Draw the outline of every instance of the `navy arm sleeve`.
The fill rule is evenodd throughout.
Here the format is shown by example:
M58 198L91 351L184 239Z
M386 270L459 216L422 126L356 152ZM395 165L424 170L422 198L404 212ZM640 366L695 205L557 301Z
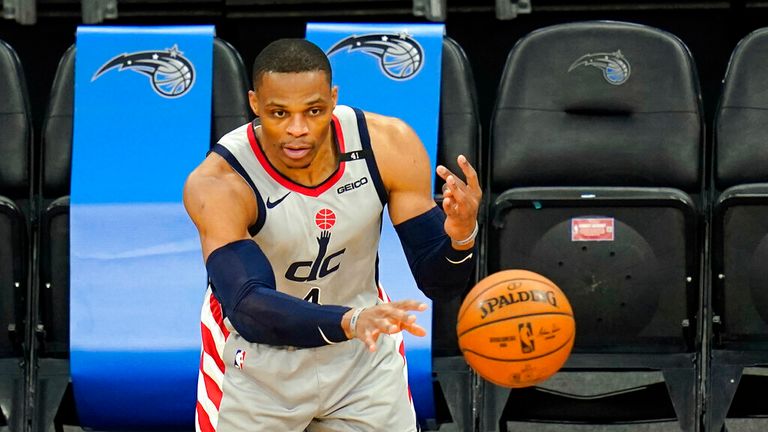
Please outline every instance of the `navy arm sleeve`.
M456 250L452 246L450 237L444 232L445 213L438 207L434 207L430 210L395 226L408 262L418 287L431 299L443 299L459 296L468 285L469 279L475 266L476 246L468 250Z
M277 291L273 270L265 254L254 241L248 239L233 242L215 250L208 257L206 266L214 295L222 305L225 314L239 334L249 342L300 347L316 347L348 340L341 326L342 316L351 308L340 306L315 304Z

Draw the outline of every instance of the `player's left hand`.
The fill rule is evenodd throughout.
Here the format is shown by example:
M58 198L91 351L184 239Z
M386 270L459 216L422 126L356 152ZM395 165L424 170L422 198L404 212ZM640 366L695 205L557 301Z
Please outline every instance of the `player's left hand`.
M427 310L427 305L417 300L402 300L385 303L381 303L367 308L360 312L354 330L351 326L351 318L355 309L351 309L344 314L341 325L348 339L354 337L361 340L368 348L372 352L376 350L376 343L380 334L395 334L404 330L416 336L422 337L426 335L426 330L416 323L416 316L409 311L416 311L421 312Z
M476 171L464 155L459 155L457 161L467 181L462 180L444 166L438 165L436 172L446 182L443 187L443 209L446 215L446 220L444 226L446 232L454 242L468 238L474 230L477 219L479 205L482 199L482 192ZM473 243L469 243L463 247L456 247L462 249L471 247Z

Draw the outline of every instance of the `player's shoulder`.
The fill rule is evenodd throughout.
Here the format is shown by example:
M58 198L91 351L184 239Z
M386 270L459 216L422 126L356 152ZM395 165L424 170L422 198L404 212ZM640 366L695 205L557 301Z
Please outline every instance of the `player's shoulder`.
M398 152L407 151L421 145L419 138L415 132L408 123L399 118L370 112L364 112L366 122L374 149L380 151L391 151Z
M398 136L402 134L413 133L412 128L403 120L397 117L383 115L381 114L365 111L364 113L366 120L366 122L369 126L369 130L375 131L381 133Z
M419 177L422 172L429 172L429 158L424 147L415 131L406 122L399 118L373 113L365 112L366 121L371 139L371 144L380 174L387 190L391 192L402 185L420 181L414 179Z
M248 138L247 135L247 130L250 126L252 122L248 122L230 131L221 137L218 141L219 144L225 145L230 144L247 143Z
M193 193L214 194L231 191L239 191L242 187L243 181L224 158L215 152L210 152L206 158L190 173L186 180L184 188L185 194L192 192Z
M227 165L223 158L217 154L212 152L188 175L185 185L185 193L192 192L203 192L212 189L224 187L227 183L228 172Z
M228 164L222 157L215 153L210 153L202 163L191 172L186 181L183 190L183 200L185 207L192 218L196 223L211 214L230 213L244 211L250 214L256 214L256 204L254 196L245 182Z

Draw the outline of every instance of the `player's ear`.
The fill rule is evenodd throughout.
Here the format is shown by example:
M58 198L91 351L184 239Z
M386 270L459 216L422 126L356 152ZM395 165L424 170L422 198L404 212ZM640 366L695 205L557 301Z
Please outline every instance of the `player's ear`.
M333 86L331 89L332 103L334 108L337 104L338 94L338 88L337 86Z
M251 108L251 109L256 116L260 116L259 108L258 99L256 92L252 90L249 90L248 94L249 104Z

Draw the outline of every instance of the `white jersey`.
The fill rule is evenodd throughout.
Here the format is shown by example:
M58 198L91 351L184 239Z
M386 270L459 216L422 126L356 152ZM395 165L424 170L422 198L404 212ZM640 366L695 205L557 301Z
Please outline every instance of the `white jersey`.
M379 297L377 286L377 253L381 227L381 218L386 196L373 155L363 112L346 106L336 106L333 118L333 136L341 157L338 169L322 183L313 187L301 186L279 173L266 158L257 140L254 130L260 127L257 122L243 125L223 137L213 150L224 158L252 187L258 203L258 220L251 230L253 237L270 261L276 278L277 290L315 303L355 307L375 305Z

